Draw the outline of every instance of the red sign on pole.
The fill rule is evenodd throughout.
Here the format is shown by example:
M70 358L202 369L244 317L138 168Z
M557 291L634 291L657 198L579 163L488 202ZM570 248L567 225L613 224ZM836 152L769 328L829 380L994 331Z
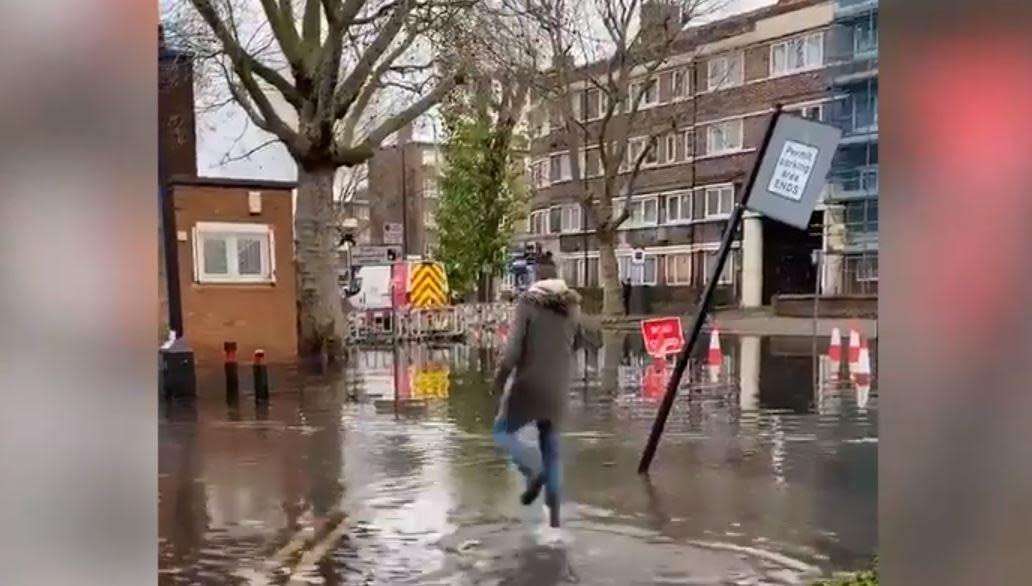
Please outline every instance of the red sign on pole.
M680 317L670 317L644 320L640 323L646 351L651 356L660 357L679 352L683 347L685 343Z

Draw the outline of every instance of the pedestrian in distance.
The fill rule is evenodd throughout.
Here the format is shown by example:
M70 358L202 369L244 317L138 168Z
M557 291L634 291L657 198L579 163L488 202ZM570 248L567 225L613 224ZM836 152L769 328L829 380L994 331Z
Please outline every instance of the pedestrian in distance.
M526 481L526 488L520 498L524 506L533 503L544 488L551 527L560 527L561 462L559 440L560 429L567 407L569 383L574 352L585 345L600 346L599 328L587 323L580 312L580 295L556 276L555 266L544 263L537 267L537 280L517 301L509 336L494 379L494 390L503 394L492 430L496 443L507 451ZM518 437L519 431L529 425L536 425L539 434L538 449L524 443Z

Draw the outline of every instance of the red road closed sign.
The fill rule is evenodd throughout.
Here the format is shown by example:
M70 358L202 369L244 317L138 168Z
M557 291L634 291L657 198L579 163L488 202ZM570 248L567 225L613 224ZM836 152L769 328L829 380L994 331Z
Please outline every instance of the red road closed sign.
M640 323L646 351L650 356L663 356L679 352L683 347L685 343L679 316L644 320Z

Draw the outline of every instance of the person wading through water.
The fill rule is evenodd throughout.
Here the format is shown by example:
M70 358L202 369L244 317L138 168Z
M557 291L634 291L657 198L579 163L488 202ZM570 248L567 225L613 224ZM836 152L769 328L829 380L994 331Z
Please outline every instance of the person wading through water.
M554 263L542 263L536 268L537 281L518 299L509 337L494 379L494 391L503 393L493 428L495 442L507 451L526 480L526 489L520 498L524 506L533 503L544 487L551 527L560 527L560 511L561 461L559 451L559 429L566 411L572 358L575 350L587 345L599 347L601 335L597 327L587 325L580 314L580 295L557 277ZM539 433L538 451L521 441L517 435L522 428L535 423Z

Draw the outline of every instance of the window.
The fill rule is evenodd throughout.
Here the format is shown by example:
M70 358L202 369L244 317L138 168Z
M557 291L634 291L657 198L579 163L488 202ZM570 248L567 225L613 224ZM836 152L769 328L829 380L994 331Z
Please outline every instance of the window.
M555 208L559 210L559 224L561 233L579 232L581 229L581 209L579 205L574 204L572 205L566 205Z
M879 42L878 39L878 24L876 12L868 19L858 24L854 28L854 57L869 57L877 54Z
M630 279L632 285L656 285L658 272L658 256L646 253L644 265L637 265L631 262L631 257L627 255L618 257L619 273L620 280Z
M788 111L801 117L816 121L822 121L824 118L824 111L823 104L817 104L813 105L805 106L790 110Z
M562 278L566 281L568 285L575 287L598 287L598 258L588 258L586 259L582 256L575 256L562 261L560 266Z
M729 285L734 283L734 269L736 257L735 251L730 251L718 280L718 285ZM717 251L708 252L703 252L702 273L704 282L708 282L712 268L717 260Z
M689 192L684 192L667 196L666 201L666 219L667 223L687 222L691 220L691 196Z
M714 58L708 61L707 66L707 83L708 90L713 91L738 86L743 83L743 53L737 53Z
M718 187L709 187L704 189L705 213L705 218L714 218L725 217L730 215L734 206L734 191L733 186L720 186Z
M659 92L658 79L652 78L639 84L639 91L643 91L643 95L639 103L640 107L649 107L657 104L659 99Z
M537 161L531 164L531 177L532 183L535 188L543 188L549 186L549 160L543 160L541 161Z
M674 254L666 256L666 282L670 285L687 285L691 284L691 254L683 253L685 254Z
M672 132L667 134L665 144L664 163L674 163L677 159L677 151L678 133Z
M683 159L687 161L692 159L695 155L694 134L691 130L685 130L681 132L683 144Z
M658 224L658 197L651 197L643 199L633 200L630 203L628 219L622 225L626 227L638 227ZM622 201L614 204L614 214L619 215L622 211Z
M636 139L630 139L624 152L624 160L622 166L622 171L629 171L633 169L636 162L646 144L646 138L638 138Z
M546 210L539 210L531 213L530 216L530 233L536 235L543 235L548 233L548 216L549 212Z
M672 96L675 101L677 100L686 98L689 94L688 70L686 69L673 70L671 79L672 89Z
M194 229L195 277L198 282L225 283L270 283L275 281L275 272L273 254L273 233L271 227L265 224L198 222Z
M712 155L736 151L742 149L743 137L743 123L742 119L737 119L710 125L707 129L707 155Z
M656 166L659 162L659 157L657 139L654 138L648 142L649 147L643 160L643 166Z
M573 118L579 121L583 121L584 110L583 105L585 97L585 92L572 92L572 104Z
M423 181L423 195L427 198L438 198L438 183L436 177L426 177Z
M823 63L823 33L814 33L804 36L798 37L771 45L770 68L771 76L785 75L820 67Z
M878 129L878 91L876 87L872 89L853 96L853 130L856 132L866 132Z
M878 199L865 199L867 200L852 201L845 203L845 220L847 231L858 233L869 233L878 231Z
M566 181L571 179L570 158L568 153L561 153L550 156L550 173L549 177L552 182Z
M556 206L548 209L548 234L556 234L560 232L561 228L561 221L562 211L561 207Z
M852 255L844 257L844 268L848 280L859 282L867 282L878 281L878 258L877 254L864 254L860 255Z

